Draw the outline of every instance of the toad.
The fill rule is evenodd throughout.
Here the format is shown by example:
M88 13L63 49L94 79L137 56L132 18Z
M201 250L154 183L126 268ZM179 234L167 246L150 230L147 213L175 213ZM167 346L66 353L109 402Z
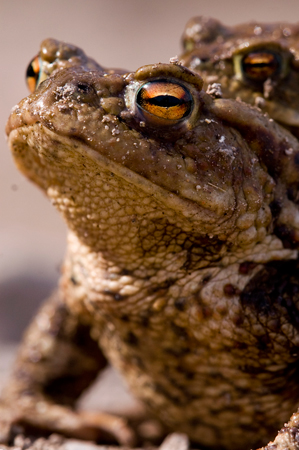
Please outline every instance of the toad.
M168 429L186 432L191 440L204 447L242 450L267 444L298 406L299 289L298 272L298 221L299 143L293 135L248 105L229 99L216 99L204 92L202 77L182 65L173 63L144 66L132 73L109 73L76 65L57 70L30 95L13 108L6 129L9 145L18 168L47 195L69 226L68 247L58 291L44 304L26 333L10 380L3 393L0 405L0 441L8 442L13 423L50 430L81 438L98 440L103 430L114 434L121 443L132 444L133 437L124 420L96 412L75 411L76 401L84 389L89 386L108 361L121 372L131 390ZM295 413L268 448L281 449L297 445L299 415Z
M238 98L246 102L257 106L278 122L287 127L299 138L299 98L298 94L299 74L299 24L279 23L269 24L254 22L236 26L228 27L216 20L202 17L195 17L189 21L183 35L184 53L180 59L185 66L200 72L207 84L221 84L221 94L225 98Z

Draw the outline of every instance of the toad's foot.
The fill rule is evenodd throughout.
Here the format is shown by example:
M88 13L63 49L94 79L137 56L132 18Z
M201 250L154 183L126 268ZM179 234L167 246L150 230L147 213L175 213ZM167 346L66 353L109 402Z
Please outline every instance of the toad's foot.
M12 437L14 425L20 425L30 429L37 429L54 432L80 439L98 441L108 437L112 437L122 445L133 446L135 442L135 435L125 419L109 414L98 412L76 412L66 407L45 402L44 400L40 401L36 401L25 397L21 402L12 402L10 408L4 404L0 404L0 443L8 443Z

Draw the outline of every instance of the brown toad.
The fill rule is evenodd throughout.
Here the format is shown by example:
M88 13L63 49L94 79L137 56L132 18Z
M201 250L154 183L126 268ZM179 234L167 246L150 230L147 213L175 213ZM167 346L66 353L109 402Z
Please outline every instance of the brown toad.
M202 90L202 80L199 75L176 63L146 66L127 74L107 73L78 66L57 71L34 92L13 109L6 128L10 146L18 168L44 191L65 219L69 227L68 248L59 290L42 308L26 333L10 382L4 391L0 408L0 433L2 441L7 441L12 423L20 423L53 430L88 439L97 439L100 429L109 429L122 442L131 442L131 434L122 421L96 413L76 412L73 408L81 392L93 381L108 359L123 375L132 391L168 428L186 432L192 440L210 448L247 449L268 443L298 405L298 350L299 342L298 221L299 143L291 134L247 105L233 100L213 99ZM294 416L277 440L295 442L298 417Z
M183 37L184 53L181 58L183 65L200 72L207 84L220 83L223 98L239 98L247 103L258 106L278 122L287 127L299 138L299 97L298 93L299 77L299 24L278 23L270 24L255 22L229 27L225 26L216 20L202 17L195 17L188 22Z

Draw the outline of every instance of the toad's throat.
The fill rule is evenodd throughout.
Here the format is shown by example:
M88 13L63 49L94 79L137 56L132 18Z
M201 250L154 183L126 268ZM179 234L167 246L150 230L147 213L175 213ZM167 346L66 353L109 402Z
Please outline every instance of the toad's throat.
M160 202L184 220L188 220L192 226L210 232L214 232L215 223L219 228L219 221L224 222L232 219L236 212L235 197L233 190L229 191L220 190L211 183L210 202L206 200L209 193L205 192L205 202L201 201L200 192L190 195L191 190L177 184L178 188L174 191L169 189L167 184L163 183L163 176L159 185L148 177L146 178L118 162L113 161L105 155L76 139L68 136L60 136L39 123L23 127L18 127L10 132L8 140L12 150L17 165L24 174L46 191L53 185L69 184L70 177L77 178L83 164L89 166L89 184L97 178L102 170L109 172L132 186L131 190L140 189L148 194L156 201Z

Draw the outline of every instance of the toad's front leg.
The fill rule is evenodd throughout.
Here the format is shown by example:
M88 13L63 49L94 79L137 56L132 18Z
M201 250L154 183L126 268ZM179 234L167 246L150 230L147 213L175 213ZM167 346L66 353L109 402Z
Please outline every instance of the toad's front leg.
M97 344L90 336L90 329L88 324L84 323L71 313L57 292L42 307L26 333L23 344L21 345L12 375L7 386L4 388L0 402L0 442L4 443L9 441L13 424L18 424L35 428L52 431L79 438L96 440L101 438L102 433L113 435L121 444L131 444L133 440L133 434L123 419L102 413L76 412L73 408L76 401L84 389L88 387L98 374L106 365L106 360Z

